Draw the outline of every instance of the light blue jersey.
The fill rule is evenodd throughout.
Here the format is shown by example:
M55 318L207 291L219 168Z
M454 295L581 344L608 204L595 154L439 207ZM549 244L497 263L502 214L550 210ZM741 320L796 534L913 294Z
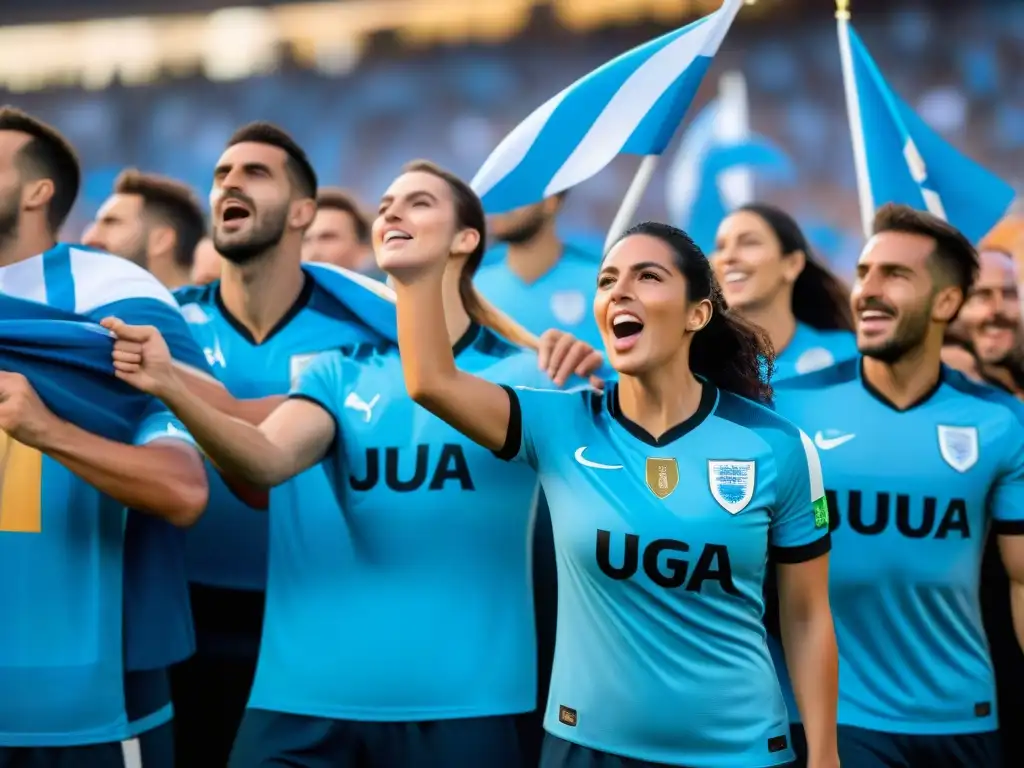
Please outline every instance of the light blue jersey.
M989 731L997 728L995 685L979 608L979 572L988 529L993 524L998 533L1024 533L1024 429L1018 420L1022 405L997 390L974 383L946 368L936 389L910 408L899 411L860 377L860 360L852 361L783 383L776 391L778 411L812 434L821 454L834 530L830 591L840 657L839 724L893 733L946 735Z
M509 268L503 256L506 245L491 249L488 256L493 257L496 251L501 258L491 263L485 262L474 277L474 285L485 298L532 333L539 335L551 328L561 329L597 348L601 348L601 339L593 314L593 304L600 253L590 253L577 246L566 243L562 254L552 269L528 285Z
M124 700L125 659L152 653L142 639L132 642L129 627L139 628L138 604L123 587L133 581L139 600L162 601L154 620L166 628L175 628L188 617L176 612L185 588L149 571L135 570L127 561L126 526L128 514L119 503L95 490L55 461L0 434L4 471L0 509L0 582L18 587L0 590L0 746L66 746L122 740L130 735ZM152 276L134 264L91 249L60 245L45 253L0 269L0 292L72 312L96 321L113 314L132 324L154 325L162 331L177 361L200 369L204 363L170 294ZM141 445L160 439L191 440L183 428L156 400L124 439ZM148 724L149 728L170 718L169 707Z
M321 352L346 345L381 339L313 276L321 273L306 269L306 282L295 304L268 335L258 344L249 331L226 310L220 296L219 281L203 287L182 289L175 293L183 312L215 375L237 399L250 399L287 394L305 365ZM228 589L263 591L267 576L268 523L265 511L276 497L288 495L288 484L267 494L254 494L247 489L231 490L220 475L209 466L210 498L206 513L187 534L187 561L190 582ZM312 486L314 496L330 516L340 514L322 468L314 468L294 480Z
M551 511L558 568L558 632L545 727L554 736L583 746L644 761L709 768L755 768L791 762L786 708L765 642L762 589L769 547L778 561L801 562L824 555L829 549L828 516L816 450L806 434L764 407L706 384L696 414L656 440L620 412L615 384L605 393L568 394L520 388L508 389L512 404L508 440L500 455L519 459L538 469Z
M422 721L514 714L536 708L536 647L529 552L538 482L533 469L503 463L416 404L407 395L397 350L362 347L351 353L325 355L308 369L292 395L316 402L336 419L339 437L327 461L345 511L336 514L307 500L315 490L296 486L289 504L272 515L271 562L263 640L250 707L340 719L379 721ZM458 365L492 381L540 382L536 358L474 325L456 346Z
M789 343L776 357L773 382L779 381L825 368L858 355L855 336L852 332L839 330L819 330L798 321L794 336Z

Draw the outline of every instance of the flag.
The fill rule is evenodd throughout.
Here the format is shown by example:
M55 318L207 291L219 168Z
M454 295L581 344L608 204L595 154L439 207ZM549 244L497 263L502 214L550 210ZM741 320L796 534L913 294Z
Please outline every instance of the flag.
M889 86L861 40L848 22L840 19L839 31L849 115L858 169L863 224L867 235L874 210L891 201L928 211L952 224L973 242L979 242L1004 215L1014 198L1014 191L1010 185L960 152L926 124Z
M499 213L530 204L572 187L595 175L620 153L648 156L661 155L688 109L711 62L744 0L725 0L719 10L687 26L656 39L623 54L575 82L534 111L499 144L475 176L472 185L489 213Z
M344 268L322 263L307 263L302 266L319 285L353 313L363 323L389 341L397 345L397 323L394 291L379 281Z
M671 219L687 232L706 254L713 249L718 226L731 209L752 201L750 184L731 185L727 183L729 173L740 169L757 170L775 179L790 181L796 176L792 162L783 150L763 136L748 134L731 140L723 138L722 122L726 115L717 100L707 105L695 118L684 134L675 158L666 175L666 203Z
M142 417L154 400L115 377L112 360L113 338L105 329L83 317L41 304L0 294L0 370L24 375L50 410L60 418L92 433L123 442L130 442Z

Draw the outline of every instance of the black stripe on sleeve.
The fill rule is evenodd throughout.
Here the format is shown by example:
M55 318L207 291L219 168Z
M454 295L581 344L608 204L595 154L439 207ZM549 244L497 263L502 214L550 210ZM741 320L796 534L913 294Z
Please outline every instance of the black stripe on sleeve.
M514 389L506 385L500 385L507 394L509 399L509 418L505 442L499 450L493 452L496 457L505 461L510 461L518 455L522 446L522 414L519 398Z
M994 520L992 527L993 532L998 535L1024 535L1024 520L1014 520L1010 521L1002 520Z
M775 562L785 564L796 564L809 561L827 554L831 548L831 534L827 532L824 536L808 544L795 547L772 547L771 556Z
M334 438L328 453L333 450L334 444L338 439L339 435L341 434L340 425L337 418L330 408L327 407L323 402L312 396L302 393L290 393L287 397L294 400L306 401L317 406L325 412L332 420L334 424Z

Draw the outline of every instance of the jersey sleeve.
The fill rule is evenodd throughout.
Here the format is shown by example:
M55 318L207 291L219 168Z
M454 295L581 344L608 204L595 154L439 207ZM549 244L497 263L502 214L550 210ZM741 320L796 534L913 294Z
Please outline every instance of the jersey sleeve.
M989 498L989 506L992 517L994 531L1000 535L1024 535L1024 427L1020 421L1015 421L1011 429L1010 439L1012 447L1005 468L996 480Z
M342 352L324 352L312 360L304 369L289 394L290 398L308 401L317 405L330 415L337 426L340 421L340 411L343 404L344 366L344 358Z
M504 445L494 453L498 458L508 461L520 461L538 469L548 446L560 436L564 439L572 430L571 417L585 392L502 385L508 396L510 409L508 428Z
M820 462L815 446L808 436L800 430L798 439L786 440L788 451L777 451L777 498L770 531L773 559L781 563L800 563L817 558L830 551L829 517Z
M212 372L204 352L196 341L192 332L178 306L146 297L124 299L107 304L89 313L91 318L97 321L109 316L114 316L131 325L148 325L156 327L164 338L175 361L195 371L212 377Z
M184 426L160 401L154 400L151 406L147 409L139 423L134 438L134 445L145 445L160 439L173 439L198 448L192 437Z

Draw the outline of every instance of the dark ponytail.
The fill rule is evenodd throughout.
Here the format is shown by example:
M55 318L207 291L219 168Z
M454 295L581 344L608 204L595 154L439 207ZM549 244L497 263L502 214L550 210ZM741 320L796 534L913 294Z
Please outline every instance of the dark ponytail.
M850 290L841 280L817 260L804 234L795 220L786 212L772 205L761 203L750 203L737 209L755 214L764 221L773 232L780 245L784 257L801 250L805 256L805 267L794 283L791 305L792 311L797 321L819 330L835 330L854 331L854 326L850 303Z
M708 299L712 306L712 315L707 325L694 335L690 351L690 367L693 372L722 389L764 404L771 404L773 397L770 381L774 366L774 352L769 338L764 331L727 310L723 295L709 262L701 250L684 231L670 225L654 222L645 222L630 228L620 239L640 234L658 238L674 252L676 264L687 282L687 300L691 302Z

